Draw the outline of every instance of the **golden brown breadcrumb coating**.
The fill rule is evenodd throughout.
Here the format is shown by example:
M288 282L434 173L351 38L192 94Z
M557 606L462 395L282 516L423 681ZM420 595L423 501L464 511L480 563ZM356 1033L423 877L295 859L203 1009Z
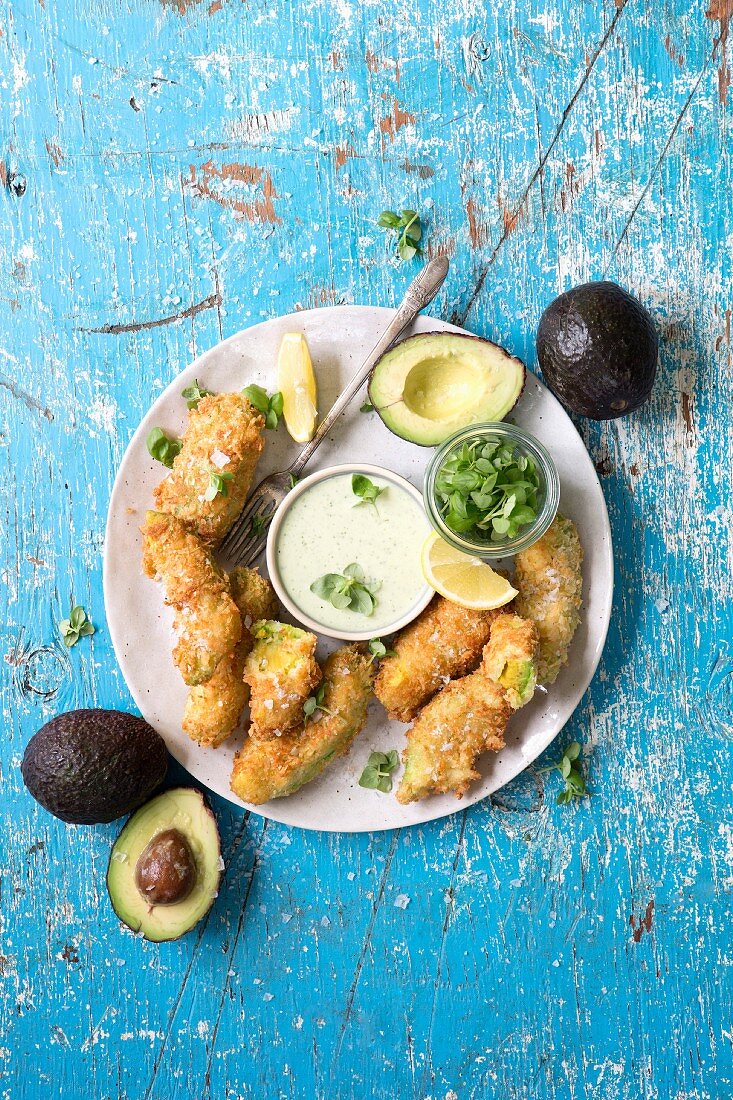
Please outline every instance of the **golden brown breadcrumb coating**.
M405 722L413 720L423 704L452 678L462 676L477 667L484 646L489 639L491 626L498 612L465 609L437 594L421 615L396 636L390 647L396 654L382 659L375 683L375 693L385 707L390 717Z
M201 684L210 678L221 659L229 653L240 640L242 631L241 615L230 594L228 578L221 573L204 544L175 517L149 510L143 528L143 569L146 575L163 583L166 602L175 609L174 625L179 637L172 654L185 682L190 685Z
M249 696L249 689L243 680L245 660L253 645L253 637L247 626L260 617L277 614L277 599L269 581L261 576L255 568L239 567L229 575L231 594L242 616L242 636L240 642L220 661L211 678L205 683L191 688L187 696L182 724L184 731L193 739L206 746L215 747L227 740L237 729Z
M317 777L326 766L347 750L366 723L368 704L371 694L373 667L371 659L355 645L341 648L329 656L324 665L323 672L325 688L322 711L313 719L281 737L264 740L248 739L235 758L231 783L232 791L244 801L257 805L275 798L286 797Z
M519 593L512 605L518 614L535 622L539 632L539 654L537 677L539 683L552 684L567 661L569 647L579 622L582 597L582 569L583 553L575 523L559 514L545 535L530 547L516 556L514 584Z
M504 734L511 710L505 691L480 670L451 682L425 706L407 734L407 744L403 754L404 774L396 796L398 801L404 804L421 799L431 794L453 792L459 799L479 776L475 766L479 756L486 750L499 751L504 745Z
M245 662L244 678L250 689L250 738L267 738L279 736L303 723L303 704L321 682L322 672L315 659L316 636L299 628L269 620L259 620L252 625L254 644Z
M180 452L175 458L171 472L155 489L154 498L158 509L175 516L206 543L215 546L225 537L242 509L251 485L256 465L263 447L262 430L264 426L263 418L243 395L238 393L223 393L204 397L190 413ZM226 493L220 492L210 500L205 499L212 474L233 475L224 482Z
M490 638L484 649L482 667L487 676L504 688L512 709L519 709L531 700L536 686L536 670L539 648L539 632L535 623L518 615L509 613L498 615L492 624Z

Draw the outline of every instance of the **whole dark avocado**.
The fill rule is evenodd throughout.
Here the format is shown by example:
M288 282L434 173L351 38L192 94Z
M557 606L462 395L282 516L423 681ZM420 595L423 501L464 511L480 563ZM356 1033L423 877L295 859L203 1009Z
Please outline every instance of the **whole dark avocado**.
M123 712L99 709L80 709L56 716L37 731L26 746L21 769L26 788L47 811L66 822L77 824L106 823L130 813L147 800L165 778L169 759L163 739L142 718Z
M649 397L656 374L658 354L658 336L651 317L637 299L613 282L590 282L573 288L550 303L541 317L537 337L537 352L540 367L549 386L563 403L574 413L597 420L617 418L638 408Z

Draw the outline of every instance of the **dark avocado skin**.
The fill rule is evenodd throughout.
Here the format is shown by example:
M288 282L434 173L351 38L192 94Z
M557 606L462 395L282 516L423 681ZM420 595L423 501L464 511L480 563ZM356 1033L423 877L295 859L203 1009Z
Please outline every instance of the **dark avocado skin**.
M556 298L545 310L540 321L537 337L538 361L546 381L558 398L573 412L597 420L613 419L633 411L647 400L655 379L658 355L658 336L651 317L638 300L613 282L591 282L576 287Z
M77 824L93 824L109 822L129 813L147 800L164 779L167 771L168 755L164 740L141 718L124 712L96 709L81 709L59 715L40 728L26 746L21 768L25 785L36 800L53 815L66 822Z

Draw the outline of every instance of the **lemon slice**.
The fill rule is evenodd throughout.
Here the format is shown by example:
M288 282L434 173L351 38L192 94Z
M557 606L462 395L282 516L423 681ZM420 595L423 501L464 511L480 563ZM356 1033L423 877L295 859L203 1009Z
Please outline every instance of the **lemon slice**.
M479 610L495 609L509 603L518 593L505 578L480 559L464 553L454 548L435 532L427 538L422 550L421 564L425 580L435 590L450 601L467 608Z
M311 359L305 336L300 333L285 333L280 344L277 368L278 388L283 398L283 415L288 432L296 442L305 443L312 439L315 431L317 416L317 387Z

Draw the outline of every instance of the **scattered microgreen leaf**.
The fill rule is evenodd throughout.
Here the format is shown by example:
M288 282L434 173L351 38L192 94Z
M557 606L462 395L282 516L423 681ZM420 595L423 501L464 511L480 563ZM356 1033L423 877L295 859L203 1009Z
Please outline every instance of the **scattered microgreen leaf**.
M228 497L228 484L233 478L233 474L229 472L217 472L211 471L209 475L209 485L204 494L204 500L209 501L213 501L219 493L224 497Z
M310 585L310 590L320 598L329 602L337 609L350 609L367 616L373 613L376 603L376 593L380 584L366 581L364 570L358 563L351 563L345 567L343 574L329 573L322 576Z
M359 411L362 413L367 413L372 412L374 408L373 404L369 401L365 400L361 406Z
M146 444L148 451L152 458L169 468L172 468L174 459L181 452L182 442L167 435L164 430L159 427L154 427L147 436Z
M255 514L252 518L250 524L251 533L256 536L261 535L264 531L266 526L267 518L264 514Z
M396 656L395 651L387 648L379 638L374 638L369 641L368 646L369 650L372 655L371 661L377 659L381 659L387 656Z
M386 753L375 751L370 754L368 762L361 775L359 782L360 786L367 789L375 789L383 793L389 793L392 789L392 773L399 767L399 753L395 750L390 750Z
M276 429L283 411L283 395L278 391L269 396L263 387L252 383L241 391L250 402L265 418L265 427L272 430Z
M305 701L303 709L306 722L312 719L317 711L327 714L333 713L322 705L325 695L326 687L326 683L321 683L316 692Z
M362 474L356 473L352 475L352 491L359 499L355 506L364 503L372 504L376 507L376 502L379 496L385 491L386 487L379 487L372 482L368 477Z
M558 771L564 779L565 787L557 796L557 804L566 804L591 794L586 785L579 761L582 749L580 743L573 741L566 748L560 761L540 770L544 772Z
M207 396L212 395L210 391L200 385L199 381L195 379L193 384L185 388L182 392L182 396L186 401L189 410L196 409L200 400Z
M291 472L289 475L290 489L293 489L297 485L299 480L298 476Z
M70 648L76 644L81 637L89 636L95 633L95 628L88 618L84 608L80 605L74 605L71 610L69 618L63 620L58 624L65 645Z
M479 437L451 451L442 464L435 479L434 492L439 511L446 525L455 532L470 535L473 540L495 543L515 539L522 529L535 521L540 505L540 478L534 459L511 441L490 441Z
M403 261L409 261L416 255L421 255L420 241L422 236L422 228L420 218L417 211L406 209L399 214L388 210L382 211L377 220L377 224L381 227L395 232L397 236L396 246L398 254Z

